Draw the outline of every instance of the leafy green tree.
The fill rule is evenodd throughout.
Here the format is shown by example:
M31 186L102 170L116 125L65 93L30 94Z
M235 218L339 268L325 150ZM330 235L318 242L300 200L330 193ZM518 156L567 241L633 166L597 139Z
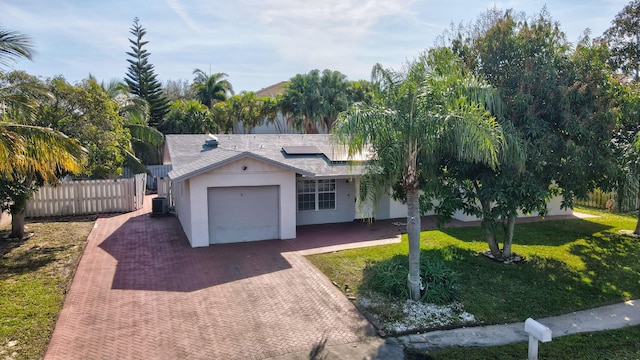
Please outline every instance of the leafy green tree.
M500 157L501 165L496 169L450 161L446 164L449 188L438 195L446 197L437 211L448 214L458 208L482 218L482 226L492 255L497 259L510 260L517 211L547 213L546 201L553 196L563 194L564 206L571 207L574 196L582 196L606 179L611 161L609 146L613 118L609 113L608 104L611 98L606 90L611 76L604 65L601 47L593 47L586 40L581 43L573 56L560 28L544 10L536 17L526 20L516 20L508 10L500 16L490 12L492 26L482 27L485 31L472 36L457 36L452 44L454 51L465 58L465 63L477 74L484 77L500 91L503 104L501 111L496 111L505 130L506 145ZM497 233L501 228L504 234L503 249L499 247Z
M197 134L216 133L218 129L217 125L213 120L211 112L204 104L197 100L179 100L171 104L171 108L164 122L161 127L162 132L166 134Z
M640 82L640 0L633 0L624 7L622 11L618 13L612 22L612 26L604 32L604 37L608 43L611 53L610 62L614 68L620 70L623 75L636 82Z
M131 148L131 137L125 126L125 119L118 114L119 108L117 102L113 101L108 93L95 80L90 78L75 85L68 84L63 77L57 77L44 82L46 87L53 97L39 99L39 104L33 124L50 127L78 140L87 149L89 159L84 174L94 178L114 178L121 175L121 169Z
M379 100L372 104L356 103L338 117L334 131L339 139L347 145L351 155L369 148L376 155L367 163L360 198L377 200L392 187L398 185L400 194L395 195L405 197L408 207L407 230L409 241L409 274L408 283L411 299L420 299L421 281L419 274L420 262L420 231L421 227L420 190L434 186L439 178L439 159L448 154L462 160L495 166L502 141L502 131L498 124L485 108L483 104L491 104L497 96L493 89L464 69L463 64L447 49L441 48L422 55L415 61L407 65L406 71L398 72L376 65L373 70L373 79L381 91Z
M0 210L10 212L12 216L12 226L10 237L22 239L25 234L24 226L26 202L40 186L46 184L53 185L57 183L60 176L69 173L79 173L82 169L85 154L78 142L55 130L24 124L31 121L37 104L37 96L49 96L39 84L21 80L26 76L8 76L0 72L0 154L0 196ZM12 31L0 30L0 64L8 64L11 60L22 57L30 59L33 51L29 37Z
M640 154L640 6L640 0L634 0L625 6L622 11L618 13L612 22L612 26L606 30L603 37L611 51L609 61L613 68L621 74L623 83L619 85L618 92L620 103L618 128L615 133L614 148L619 171L617 187L618 202L620 206L629 194L633 193L632 188L636 191L638 201L640 201L640 166L639 162ZM640 235L640 210L634 233Z
M163 83L163 93L166 98L171 102L178 100L196 100L196 94L194 90L189 81L184 79L180 80L172 80L170 79Z
M199 69L195 69L193 73L195 76L192 84L192 88L195 93L196 97L201 103L206 105L211 110L215 104L219 102L223 102L231 95L233 95L233 88L230 82L225 79L228 75L224 73L220 73L208 74Z
M129 39L131 52L125 53L131 57L126 61L130 64L125 79L129 92L146 100L149 105L150 119L149 124L157 128L162 122L169 109L169 100L164 96L161 83L157 80L153 65L149 61L150 54L147 50L142 48L149 42L142 40L147 31L139 24L139 20L136 16L129 34L134 35L134 39Z
M124 126L129 132L131 136L131 149L125 149L125 161L127 166L131 169L137 172L148 172L144 164L159 164L161 160L160 155L161 148L164 143L164 135L154 127L148 126L149 111L148 110L148 103L143 99L137 97L130 93L126 84L116 80L114 80L107 84L101 83L102 88L108 93L110 98L117 104L118 110L118 114L125 119Z

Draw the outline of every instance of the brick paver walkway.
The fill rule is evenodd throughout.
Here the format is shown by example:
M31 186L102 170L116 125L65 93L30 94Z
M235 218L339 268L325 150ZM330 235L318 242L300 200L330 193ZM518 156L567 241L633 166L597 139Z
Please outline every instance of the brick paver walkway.
M132 213L99 218L91 234L44 359L258 359L309 349L324 337L328 338L327 345L357 342L373 334L373 329L344 296L288 242L278 240L222 245L191 249L176 218L153 218L149 216L151 199L147 197L145 209Z

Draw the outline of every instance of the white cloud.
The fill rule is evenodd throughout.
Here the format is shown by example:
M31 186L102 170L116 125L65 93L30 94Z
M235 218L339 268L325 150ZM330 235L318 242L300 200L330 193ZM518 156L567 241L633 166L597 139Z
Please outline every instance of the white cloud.
M167 5L188 25L191 29L199 33L200 32L199 28L195 24L193 20L189 15L183 5L179 0L166 0Z

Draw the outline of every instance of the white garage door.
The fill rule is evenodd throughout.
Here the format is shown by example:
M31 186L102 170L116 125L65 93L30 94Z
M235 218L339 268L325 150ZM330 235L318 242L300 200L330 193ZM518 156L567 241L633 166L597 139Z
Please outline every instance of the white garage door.
M279 238L279 186L255 186L245 187L208 188L209 243L226 243L273 239Z

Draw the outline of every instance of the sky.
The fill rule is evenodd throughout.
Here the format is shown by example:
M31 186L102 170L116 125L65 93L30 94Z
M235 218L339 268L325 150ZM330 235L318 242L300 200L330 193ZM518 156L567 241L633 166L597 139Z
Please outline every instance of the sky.
M147 32L143 39L149 42L144 48L151 53L149 59L160 81L193 79L193 70L197 68L209 73L226 73L235 91L255 91L314 69L339 70L351 80L368 79L373 65L379 63L386 67L398 69L427 49L434 46L436 39L452 24L467 24L476 20L481 13L493 7L535 15L545 6L553 19L559 22L569 41L575 43L588 27L593 37L600 36L629 0L515 0L499 2L476 0L178 0L0 0L0 27L29 35L37 52L32 62L23 59L2 70L20 70L45 78L61 75L72 84L92 75L99 80L123 79L127 71L130 31L134 18L138 17L142 26Z

